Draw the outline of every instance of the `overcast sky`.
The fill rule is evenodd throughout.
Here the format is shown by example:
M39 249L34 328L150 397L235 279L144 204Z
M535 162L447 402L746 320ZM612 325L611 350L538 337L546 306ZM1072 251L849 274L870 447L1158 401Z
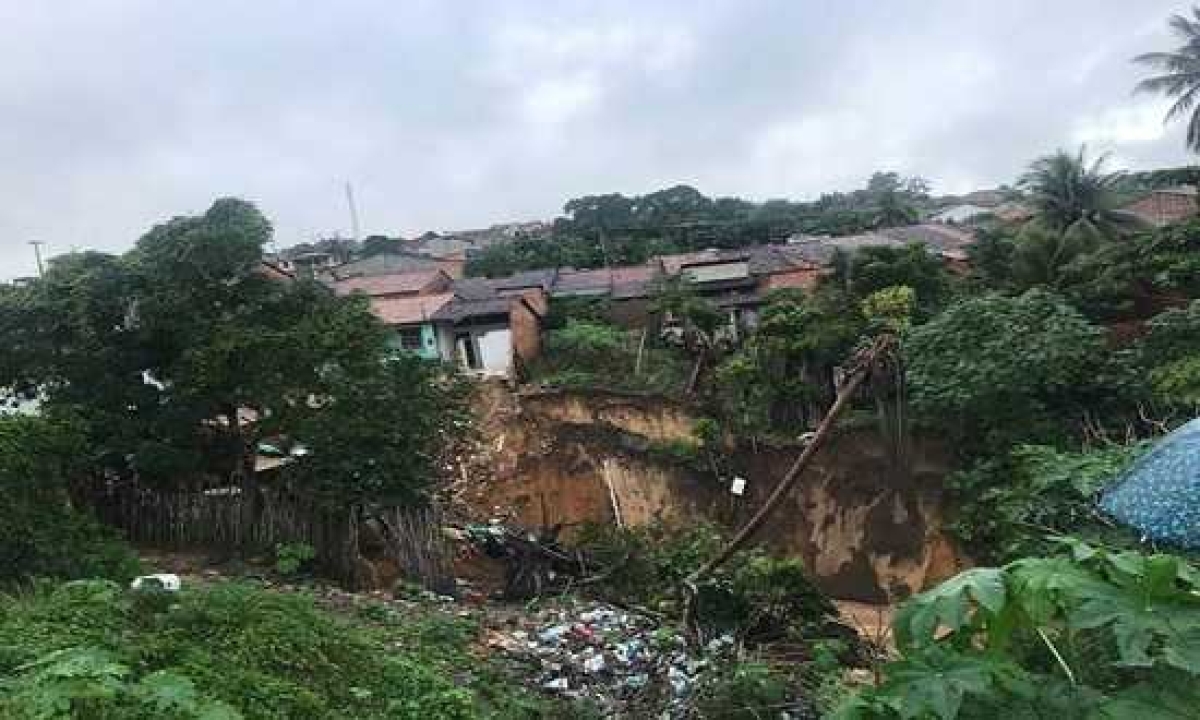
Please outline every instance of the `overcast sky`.
M859 186L877 169L927 177L937 192L959 192L1011 181L1035 155L1085 142L1096 151L1112 151L1115 165L1136 169L1188 163L1180 126L1162 126L1163 99L1130 94L1140 71L1128 61L1136 53L1172 46L1164 21L1187 4L1154 0L871 1L535 2L173 1L0 2L0 278L33 273L30 239L44 240L51 254L77 248L127 249L150 225L174 215L202 212L215 197L235 195L256 201L275 224L281 246L349 228L342 184L354 183L365 233L408 234L554 216L571 196L606 192L641 193L684 182L710 195L801 199Z

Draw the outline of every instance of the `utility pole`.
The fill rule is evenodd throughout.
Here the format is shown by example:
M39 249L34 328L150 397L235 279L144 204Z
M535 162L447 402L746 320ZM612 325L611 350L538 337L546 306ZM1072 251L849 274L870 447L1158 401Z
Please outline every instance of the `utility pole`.
M360 233L359 218L351 183L345 182L345 192L348 205L351 223L351 240L356 243L360 240Z
M42 241L35 241L29 241L29 244L33 246L34 250L39 277L44 276L44 269L40 246L46 244Z

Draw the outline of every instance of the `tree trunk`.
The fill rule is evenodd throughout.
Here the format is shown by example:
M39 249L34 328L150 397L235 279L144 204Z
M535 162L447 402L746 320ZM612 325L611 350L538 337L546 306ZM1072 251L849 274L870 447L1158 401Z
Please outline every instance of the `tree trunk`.
M252 548L253 530L261 512L260 501L256 479L256 448L251 446L253 442L243 433L240 423L237 405L227 404L223 410L229 423L229 428L238 449L237 461L231 479L238 489L238 506L240 510L237 528L233 538L234 549L239 553L249 552Z
M685 390L685 394L690 396L695 392L704 362L705 354L702 350L697 356Z
M862 356L839 391L836 400L825 416L812 439L758 511L717 555L690 575L684 580L685 604L685 626L690 630L693 624L694 604L700 581L717 569L737 553L765 523L811 462L834 428L837 419L864 380L868 377L877 357L891 347L893 340L890 336L883 336Z

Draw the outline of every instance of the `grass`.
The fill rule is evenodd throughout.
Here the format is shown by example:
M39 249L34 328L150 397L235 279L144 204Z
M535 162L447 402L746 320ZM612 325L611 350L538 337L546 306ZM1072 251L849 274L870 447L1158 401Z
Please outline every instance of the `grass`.
M380 605L344 615L321 608L309 595L272 592L250 584L232 582L188 589L176 594L136 593L106 581L80 581L58 585L34 585L15 595L0 596L0 718L153 718L166 716L186 718L548 718L578 716L575 712L523 690L503 666L476 657L471 651L479 629L474 621L437 612L402 614Z

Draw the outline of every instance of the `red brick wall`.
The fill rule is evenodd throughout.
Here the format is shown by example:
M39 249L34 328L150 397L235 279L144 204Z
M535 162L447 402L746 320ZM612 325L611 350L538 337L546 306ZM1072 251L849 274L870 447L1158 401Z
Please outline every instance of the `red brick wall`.
M766 277L761 286L764 291L785 288L799 288L808 290L815 287L822 275L828 273L825 268L814 267L794 270L772 274Z
M541 349L541 318L528 306L532 304L536 306L537 298L531 302L527 299L519 298L513 298L510 302L509 318L512 344L515 357L514 361L518 368L539 356ZM544 294L540 299L543 308L545 304Z
M1197 214L1196 197L1170 193L1153 193L1148 196L1129 205L1125 206L1124 210L1134 213L1146 221L1156 225L1162 225L1181 221Z

